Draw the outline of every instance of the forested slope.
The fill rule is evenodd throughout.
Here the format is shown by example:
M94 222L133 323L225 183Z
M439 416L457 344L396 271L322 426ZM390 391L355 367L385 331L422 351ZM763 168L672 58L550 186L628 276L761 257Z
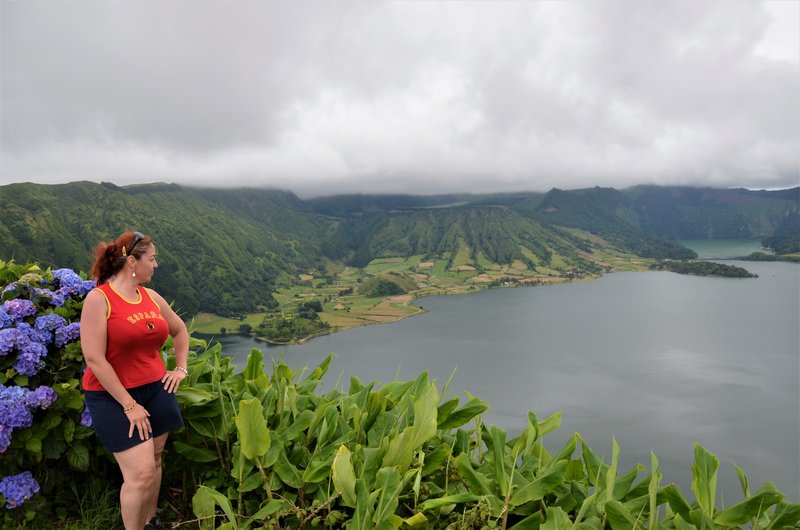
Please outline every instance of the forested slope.
M152 235L158 247L160 268L153 285L176 302L178 309L190 314L203 310L225 315L236 315L275 305L271 293L278 283L291 283L298 273L324 269L333 262L362 267L375 258L416 256L490 264L525 263L530 269L598 271L590 243L561 227L577 228L598 235L609 245L642 257L679 259L695 257L693 252L670 239L683 238L760 238L779 252L796 252L800 242L800 188L773 192L700 188L664 188L645 186L626 189L596 188L569 191L554 189L546 193L458 194L432 196L386 195L345 195L303 200L286 191L255 189L194 189L167 183L120 187L109 183L76 182L62 185L14 184L0 187L0 258L88 270L92 248L98 241L109 240L125 230L139 230Z

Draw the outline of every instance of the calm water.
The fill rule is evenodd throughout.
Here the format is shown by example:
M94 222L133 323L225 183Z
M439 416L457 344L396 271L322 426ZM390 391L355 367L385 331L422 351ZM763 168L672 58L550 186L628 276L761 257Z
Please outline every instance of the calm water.
M465 296L433 297L418 301L429 313L390 324L351 329L297 346L276 347L235 336L223 337L224 351L241 364L252 346L262 349L267 357L278 357L284 352L291 367L316 366L330 352L336 352L326 384L332 387L341 373L345 389L351 373L365 381L410 380L426 369L443 386L454 369L458 370L449 391L464 397L465 390L486 400L492 407L484 420L514 432L525 425L527 410L533 410L542 419L559 410L563 413L562 427L544 439L549 449L559 449L573 432L581 432L596 452L610 461L612 435L619 442L625 471L638 462L650 467L650 449L658 455L666 483L675 481L689 498L694 442L699 442L720 458L719 488L729 504L742 499L732 462L745 469L754 491L770 479L795 503L800 497L800 268L796 264L733 262L760 275L758 279L699 278L665 272L615 273L596 281L545 287L491 290Z

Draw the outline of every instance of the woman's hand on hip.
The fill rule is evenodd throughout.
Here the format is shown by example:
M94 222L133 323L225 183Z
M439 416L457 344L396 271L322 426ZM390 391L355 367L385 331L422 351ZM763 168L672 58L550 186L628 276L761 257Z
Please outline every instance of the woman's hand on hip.
M175 393L180 385L181 381L187 377L186 373L177 369L173 370L167 371L161 381L164 385L165 390L171 393Z

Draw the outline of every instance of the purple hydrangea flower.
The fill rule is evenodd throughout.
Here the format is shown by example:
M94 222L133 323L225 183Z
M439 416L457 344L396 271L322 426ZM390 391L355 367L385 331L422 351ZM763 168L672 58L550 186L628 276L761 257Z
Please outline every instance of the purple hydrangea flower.
M13 316L9 315L4 305L0 305L0 329L9 327L13 326L14 322Z
M50 304L54 306L59 307L64 306L65 300L69 298L68 294L68 288L66 295L60 289L57 291L51 292Z
M67 323L66 319L54 313L48 313L40 316L36 318L34 328L50 331L56 330L58 328L66 325Z
M0 356L6 355L12 351L24 348L30 341L29 337L21 330L16 328L9 328L5 329L0 329Z
M17 324L16 328L24 333L30 340L44 344L48 344L53 340L53 335L50 331L36 327L24 322Z
M37 311L35 305L32 301L25 299L13 299L3 303L8 314L16 321L18 321L26 317L35 315Z
M91 427L92 425L92 420L88 407L84 407L83 411L81 412L80 425L87 427Z
M35 494L39 492L40 488L38 483L28 470L20 474L4 477L0 482L0 492L6 500L6 508L11 509L21 505Z
M96 286L95 280L85 280L82 285L78 290L80 295L85 295L92 291Z
M8 292L17 290L17 282L13 282L5 286L2 292L0 295L4 295Z
M53 292L47 289L39 288L38 288L34 288L32 293L36 296L41 297L49 301L50 299L51 301Z
M57 400L57 395L53 388L44 385L38 387L34 390L29 392L26 397L26 401L29 406L35 408L46 409Z
M0 453L3 453L10 446L11 440L11 436L13 428L0 423Z
M47 356L47 347L39 342L31 341L23 348L22 348L13 367L20 374L31 376L36 375L43 364L40 359Z
M27 402L27 396L29 392L26 388L15 386L6 387L0 384L0 422L7 427L16 428L21 428L30 427L32 423L32 413Z
M65 287L73 287L77 288L85 281L79 275L69 268L63 268L52 271L51 273L58 281L60 286Z
M67 343L76 340L80 337L80 322L73 322L65 326L56 329L55 334L55 343L57 347L61 347Z

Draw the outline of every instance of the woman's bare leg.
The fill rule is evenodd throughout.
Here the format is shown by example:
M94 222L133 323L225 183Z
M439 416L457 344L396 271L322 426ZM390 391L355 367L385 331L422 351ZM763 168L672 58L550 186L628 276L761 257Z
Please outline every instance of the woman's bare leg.
M159 494L160 490L162 474L162 456L166 441L169 433L166 433L153 439L154 445L154 459L155 471L152 498L150 503L147 508L146 518L146 522L151 520L156 514Z
M142 530L147 520L149 509L152 502L156 472L154 460L154 439L150 439L129 449L114 454L123 475L123 482L120 492L120 504L123 523L126 530Z

